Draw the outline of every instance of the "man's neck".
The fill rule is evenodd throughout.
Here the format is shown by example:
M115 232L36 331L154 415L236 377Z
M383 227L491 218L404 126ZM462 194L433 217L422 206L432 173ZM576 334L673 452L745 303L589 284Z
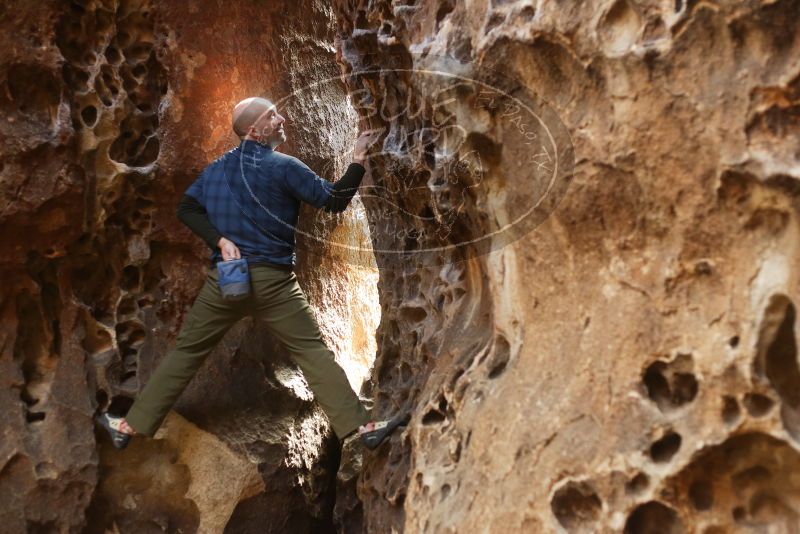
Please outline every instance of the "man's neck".
M269 150L273 150L277 147L279 143L275 143L274 141L267 143L269 144L264 144L260 143L257 139L249 136L245 136L244 138L241 138L240 146L244 146L246 144L253 144L258 146L262 148L265 148Z

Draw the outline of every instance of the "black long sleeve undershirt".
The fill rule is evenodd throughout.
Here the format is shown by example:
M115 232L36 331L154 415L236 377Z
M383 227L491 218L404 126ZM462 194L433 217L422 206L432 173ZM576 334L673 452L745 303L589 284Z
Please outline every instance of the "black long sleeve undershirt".
M194 233L203 239L212 250L218 248L218 244L219 240L222 236L212 224L208 216L207 211L199 201L190 195L184 195L177 208L177 217Z
M199 201L190 195L184 195L177 208L177 217L194 233L200 237L212 250L218 248L218 242L222 236L213 225L208 216L207 211ZM348 167L344 175L333 186L333 191L323 207L327 212L340 213L346 209L360 185L366 170L361 164L353 162Z
M366 170L361 164L353 162L349 166L342 178L334 183L332 192L329 198L323 207L327 212L339 213L345 210L354 196L357 190L360 185Z

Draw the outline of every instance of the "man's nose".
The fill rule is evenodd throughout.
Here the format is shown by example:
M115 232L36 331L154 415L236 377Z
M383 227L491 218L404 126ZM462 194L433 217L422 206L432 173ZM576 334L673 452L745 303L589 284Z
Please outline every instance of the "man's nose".
M278 113L279 120L279 124L281 124L285 122L285 117L279 114Z

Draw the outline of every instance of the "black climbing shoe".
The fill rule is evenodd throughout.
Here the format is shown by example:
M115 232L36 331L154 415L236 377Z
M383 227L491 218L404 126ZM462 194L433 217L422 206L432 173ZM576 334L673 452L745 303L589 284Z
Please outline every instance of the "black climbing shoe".
M132 435L120 431L119 426L124 419L125 418L112 416L107 413L103 413L94 419L109 433L113 446L118 449L124 449L128 444Z
M373 430L365 432L359 431L358 435L365 446L370 449L376 449L397 427L406 425L410 419L410 414L400 414L391 419L376 422Z

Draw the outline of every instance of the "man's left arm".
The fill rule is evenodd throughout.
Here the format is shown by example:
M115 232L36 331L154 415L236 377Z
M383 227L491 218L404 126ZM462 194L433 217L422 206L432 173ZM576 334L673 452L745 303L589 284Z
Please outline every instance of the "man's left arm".
M366 170L359 162L353 162L349 166L346 172L338 181L334 183L329 198L322 207L328 212L339 213L345 210L354 196L357 190L360 185Z
M347 170L340 180L334 183L329 182L320 177L305 164L297 158L292 157L287 163L285 178L285 184L290 193L296 198L319 209L323 208L327 211L338 212L344 211L357 190L365 173L365 168L359 163L351 163Z
M206 210L199 200L189 194L185 194L179 204L177 210L177 217L194 233L200 237L213 250L217 248L219 241L222 236L212 224Z
M380 132L369 130L361 133L357 139L352 161L342 178L333 184L321 178L299 159L293 157L289 159L285 176L286 185L293 196L318 208L323 208L329 212L339 213L345 210L354 196L366 172L364 165L367 150L375 141Z
M365 130L360 133L356 143L353 155L353 162L349 166L343 177L333 185L331 193L324 206L326 211L337 213L344 211L347 207L354 196L366 172L364 165L367 158L367 152L376 141L382 132L381 130Z

